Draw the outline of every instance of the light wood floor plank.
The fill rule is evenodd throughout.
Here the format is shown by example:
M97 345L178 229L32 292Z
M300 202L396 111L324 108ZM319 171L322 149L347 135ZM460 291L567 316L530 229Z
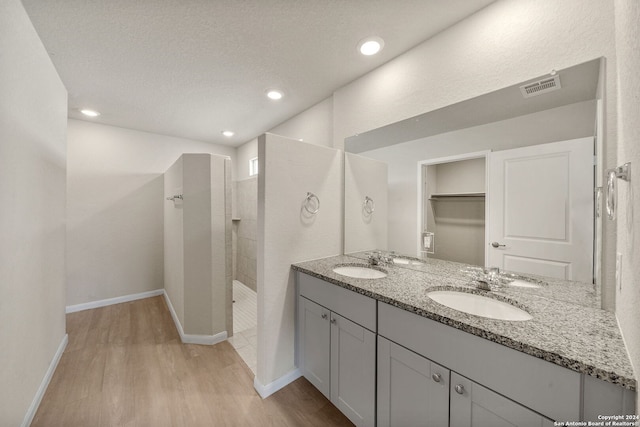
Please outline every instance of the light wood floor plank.
M301 426L348 426L352 425L325 397L302 378L264 400L259 397L253 387L253 374L227 341L211 346L182 344L162 296L68 314L67 323L69 342L32 424L33 427L116 426L132 427L159 426L177 427L222 426L296 427Z

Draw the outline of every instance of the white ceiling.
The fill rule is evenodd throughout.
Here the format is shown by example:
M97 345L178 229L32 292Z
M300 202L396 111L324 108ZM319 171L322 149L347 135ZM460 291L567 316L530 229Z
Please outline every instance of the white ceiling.
M90 107L101 112L97 122L128 128L234 146L242 144L328 97L336 90L482 8L493 0L156 0L23 0L23 4L52 59L69 93L69 118L85 119L77 110ZM382 37L386 43L383 52L373 57L364 57L357 53L356 46L361 39L373 35ZM266 98L265 91L271 88L281 89L286 95L276 103ZM227 129L237 132L233 138L222 137L221 132Z

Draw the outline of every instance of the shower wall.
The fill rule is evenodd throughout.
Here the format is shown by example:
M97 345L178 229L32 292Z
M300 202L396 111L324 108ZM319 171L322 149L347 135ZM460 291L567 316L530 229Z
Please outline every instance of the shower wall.
M234 227L235 237L235 259L234 278L257 292L256 278L257 278L257 207L257 175L250 178L235 182L236 195L235 199L236 203Z
M164 278L166 294L177 319L179 331L184 342L213 343L219 339L224 339L232 333L231 300L231 217L230 158L207 154L183 154L166 172L164 178ZM182 195L183 199L165 200L175 195Z

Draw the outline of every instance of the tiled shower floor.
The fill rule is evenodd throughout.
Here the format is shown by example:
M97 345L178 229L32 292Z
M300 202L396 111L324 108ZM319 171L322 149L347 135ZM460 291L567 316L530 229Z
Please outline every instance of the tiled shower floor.
M239 281L233 280L233 297L234 301L233 308L233 336L228 339L230 343L252 371L256 374L257 358L257 303L256 292L251 289Z

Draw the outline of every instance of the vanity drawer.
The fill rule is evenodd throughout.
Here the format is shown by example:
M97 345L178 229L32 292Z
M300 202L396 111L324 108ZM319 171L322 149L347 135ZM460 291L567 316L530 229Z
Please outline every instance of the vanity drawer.
M468 333L378 301L378 334L403 346L549 418L556 420L580 420L580 397L581 393L580 374L570 370Z
M376 301L373 299L301 272L297 272L297 281L299 288L299 294L362 326L376 333Z

